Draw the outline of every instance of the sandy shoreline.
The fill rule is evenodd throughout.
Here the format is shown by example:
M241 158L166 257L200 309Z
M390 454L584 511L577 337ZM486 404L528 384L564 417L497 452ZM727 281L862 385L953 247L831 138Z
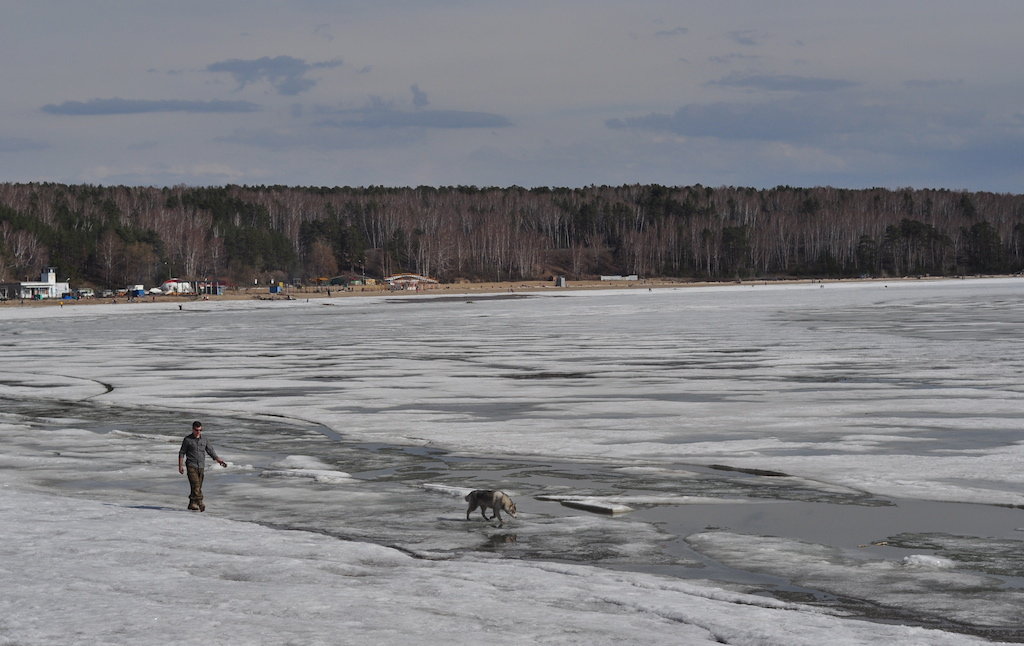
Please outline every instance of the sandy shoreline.
M23 307L55 307L100 304L131 304L210 301L323 299L389 295L413 296L462 295L481 294L551 292L594 290L653 289L751 285L826 284L876 282L891 283L926 280L930 281L987 278L1008 278L1020 276L986 276L956 276L877 278L821 279L754 279L727 281L708 281L660 278L643 279L634 281L618 280L605 281L597 280L568 281L565 286L557 286L551 281L521 281L441 284L427 285L415 290L395 290L383 285L350 287L315 287L287 288L283 294L271 294L267 287L232 289L221 295L196 296L192 295L151 294L130 300L122 296L111 298L85 298L77 300L57 299L32 300L13 299L0 302L0 309Z

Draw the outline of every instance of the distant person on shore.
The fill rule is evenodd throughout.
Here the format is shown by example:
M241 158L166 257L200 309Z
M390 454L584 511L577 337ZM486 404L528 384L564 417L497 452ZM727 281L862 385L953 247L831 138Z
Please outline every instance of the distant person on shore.
M203 426L199 420L192 423L192 432L183 439L178 457L178 467L179 473L186 473L190 484L189 510L205 511L202 488L204 478L205 456L208 455L223 468L227 466L226 462L221 459L208 441L202 434Z

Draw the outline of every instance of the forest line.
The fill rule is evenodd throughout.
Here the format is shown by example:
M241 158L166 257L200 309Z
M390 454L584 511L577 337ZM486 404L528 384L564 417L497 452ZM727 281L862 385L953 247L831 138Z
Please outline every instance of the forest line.
M216 279L241 285L272 281L311 282L322 277L382 276L407 271L449 281L541 280L560 275L579 280L609 274L718 280L789 277L840 277L1017 273L1024 269L1024 196L939 189L858 189L778 187L771 188L635 185L570 188L386 187L178 186L164 188L33 183L0 185L0 280L34 279L42 267L53 266L76 283L107 287L158 283L170 277Z

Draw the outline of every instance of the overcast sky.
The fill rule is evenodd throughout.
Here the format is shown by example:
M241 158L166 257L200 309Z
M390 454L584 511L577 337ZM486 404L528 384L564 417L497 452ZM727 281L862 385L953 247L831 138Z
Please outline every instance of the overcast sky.
M1021 0L813 0L504 0L177 0L173 2L134 0L4 0L0 36L0 180L161 186L183 184L575 186L634 183L722 186L803 186L948 188L1020 193L1024 188L1024 5Z

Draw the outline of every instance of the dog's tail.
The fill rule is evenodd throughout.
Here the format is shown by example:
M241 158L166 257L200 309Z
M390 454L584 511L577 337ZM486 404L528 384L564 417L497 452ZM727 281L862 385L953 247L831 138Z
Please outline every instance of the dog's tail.
M473 492L471 492L464 497L464 500L468 502L473 496Z

